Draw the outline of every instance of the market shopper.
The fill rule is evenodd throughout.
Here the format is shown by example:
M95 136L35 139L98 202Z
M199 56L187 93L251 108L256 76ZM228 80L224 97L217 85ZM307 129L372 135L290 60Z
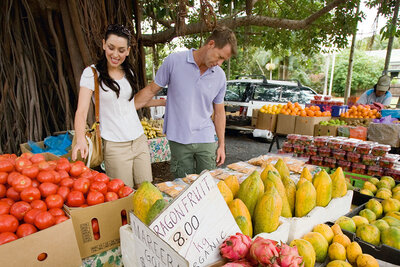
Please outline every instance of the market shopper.
M90 67L95 67L98 75L100 102L99 108L101 137L103 141L103 150L106 173L112 178L121 178L125 184L131 187L136 186L145 181L152 181L152 175L150 157L147 141L134 104L134 97L138 90L136 85L132 67L127 58L130 52L131 33L124 25L113 24L108 26L102 43L104 52L100 60L94 65L85 68L81 76L79 98L74 123L77 142L72 151L72 160L77 160L78 150L83 158L88 157L88 147L85 135L85 127L90 103L95 87L93 71ZM165 100L150 100L145 106L165 105Z
M391 102L392 96L392 95L389 91L390 84L391 80L389 76L387 75L382 75L378 80L377 84L374 85L374 88L368 90L362 94L357 102L359 104L367 104L367 105L375 103L379 103L384 105L385 106L389 106Z
M171 154L171 172L178 178L193 173L199 173L205 169L212 169L223 164L225 160L225 126L226 122L224 106L224 97L226 90L226 79L225 74L221 67L222 63L236 53L237 49L236 38L232 30L226 27L216 27L203 46L198 49L191 49L187 51L173 53L166 58L156 75L155 80L139 92L135 98L135 105L140 108L148 101L163 87L168 86L166 110L165 114L164 129L170 144Z

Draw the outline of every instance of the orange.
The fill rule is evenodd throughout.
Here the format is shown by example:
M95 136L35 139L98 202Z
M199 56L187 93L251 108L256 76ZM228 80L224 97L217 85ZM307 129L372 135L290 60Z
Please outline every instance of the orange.
M315 113L316 118L317 117L321 117L322 113L321 111L317 110Z
M303 111L300 112L300 116L305 117L307 116L307 112L303 110Z
M313 117L314 116L314 112L312 110L308 110L310 111L307 111L307 116Z

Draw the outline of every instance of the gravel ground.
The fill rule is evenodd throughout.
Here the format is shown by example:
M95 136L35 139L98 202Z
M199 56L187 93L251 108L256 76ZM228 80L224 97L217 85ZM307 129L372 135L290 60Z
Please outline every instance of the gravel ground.
M225 163L221 166L225 167L230 164L235 162L242 161L246 161L254 157L261 155L267 154L270 144L270 142L265 139L261 138L254 138L252 133L247 132L243 132L235 130L227 130L225 135L226 143L226 158ZM165 181L173 180L174 179L172 175L169 170L169 162L164 162L160 163L153 163L152 168L154 180L155 183L159 183ZM271 153L277 153L277 148L275 143L272 148ZM280 138L279 144L282 145L283 138Z

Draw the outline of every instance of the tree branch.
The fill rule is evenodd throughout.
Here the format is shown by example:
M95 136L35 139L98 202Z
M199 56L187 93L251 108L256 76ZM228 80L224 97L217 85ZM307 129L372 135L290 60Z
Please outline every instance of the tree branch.
M167 28L171 28L173 23L174 23L174 22L167 20L157 19L154 14L149 14L147 15L158 23L162 25Z

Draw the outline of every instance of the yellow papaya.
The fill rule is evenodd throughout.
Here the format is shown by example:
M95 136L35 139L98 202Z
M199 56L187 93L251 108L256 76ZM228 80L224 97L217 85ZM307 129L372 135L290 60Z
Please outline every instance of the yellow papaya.
M335 172L331 175L332 183L332 198L341 197L345 196L347 192L347 186L346 181L344 176L343 171L341 167L338 167Z
M380 180L383 181L387 181L389 184L391 188L390 189L394 188L396 184L395 185L395 181L392 177L388 176L382 176Z
M224 181L226 184L230 189L232 193L234 198L235 198L240 186L238 179L235 175L229 175Z
M300 177L301 178L299 179L304 178L309 181L312 182L312 175L307 167L304 167L301 173Z
M356 260L358 256L362 254L362 249L358 243L354 241L353 240L346 248L346 257L349 262L349 263L354 264L356 263Z
M331 244L332 240L334 236L334 233L332 229L326 224L318 224L313 228L313 232L318 232L322 234L325 237L329 244Z
M292 179L285 176L281 178L286 191L286 195L288 200L291 211L292 217L294 213L295 204L296 188L295 182Z
M259 198L263 195L264 191L264 185L260 177L260 176L259 172L255 171L243 181L239 188L239 190L237 194L237 198L241 199L243 202L247 207L251 216L252 217L256 205Z
M356 260L356 264L354 264L358 267L379 267L379 264L377 260L372 256L368 254L362 254L358 256Z
M400 250L400 229L396 227L391 226L383 231L381 234L381 240L383 244L393 247L399 250Z
M372 198L367 202L365 207L370 210L374 212L376 216L376 219L378 219L382 217L383 212L383 208L381 202L374 198Z
M274 173L280 177L280 175L276 168L270 163L268 164L267 164L261 173L261 175L260 175L263 182L267 179L268 173L270 171L274 172Z
M271 171L269 171L264 186L265 188L270 187L272 184L278 192L281 197L282 201L282 216L287 218L292 217L291 207L290 207L288 199L286 194L286 190L281 179L276 174Z
M152 224L151 223L164 208L168 205L168 201L163 199L158 199L151 207L148 212L145 223L148 225Z
M392 198L390 198L382 201L383 212L386 213L384 214L394 211L392 212L399 211L400 209L400 201L396 199Z
M253 233L252 224L252 219L249 212L247 207L243 202L241 199L236 198L228 204L228 206L232 214L235 219L241 216L245 217L247 223L247 227L242 227L245 229L249 229L246 231L251 238ZM238 224L242 231L243 234L244 232L244 231L240 226L239 224Z
M152 206L158 199L162 199L163 198L162 194L159 190L159 189L149 182L145 181L139 186L138 190L134 193L133 198L133 211L136 216L143 222L145 223L149 211Z
M290 171L286 164L285 163L281 158L279 158L274 167L275 167L278 172L279 172L281 178L282 177L290 177Z
M330 177L326 171L322 170L314 177L313 184L316 191L316 204L317 206L326 207L329 203L332 197L332 181Z
M254 234L256 235L263 232L268 233L274 232L279 226L279 217L281 216L282 206L282 199L277 191L274 186L269 186L266 191L263 195L259 200L256 205L253 218L254 224Z
M298 250L299 255L303 257L303 259L304 267L314 267L316 259L316 256L315 251L311 243L308 241L304 239L294 239L290 244L291 247L296 246Z
M233 196L232 192L229 187L228 187L224 181L219 181L217 185L218 188L225 201L227 204L231 201L233 200Z
M360 238L365 241L377 246L379 245L380 241L380 232L378 228L374 225L368 224L363 224L365 225L361 225L356 231L356 236Z
M328 251L328 246L329 246L328 242L323 235L317 232L308 232L303 238L311 243L315 251L316 255L316 261L320 263L324 262L326 258Z
M311 182L307 181L306 181L297 189L296 193L295 206L295 216L298 217L302 217L308 214L316 205L316 191L314 187Z
M243 216L237 216L235 219L235 220L241 231L244 235L248 235L246 236L252 237L252 228L251 221L249 221Z
M304 178L300 178L296 186L296 191L298 189L300 185L306 181L308 181L308 180Z

